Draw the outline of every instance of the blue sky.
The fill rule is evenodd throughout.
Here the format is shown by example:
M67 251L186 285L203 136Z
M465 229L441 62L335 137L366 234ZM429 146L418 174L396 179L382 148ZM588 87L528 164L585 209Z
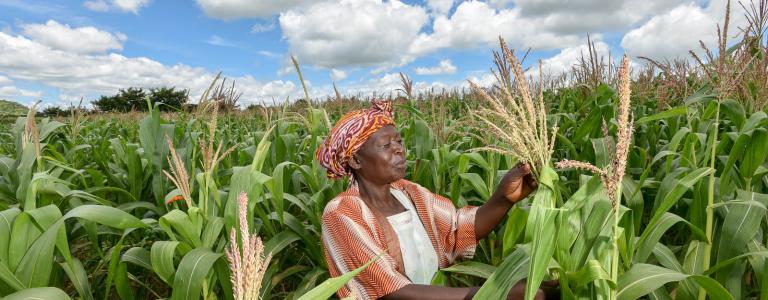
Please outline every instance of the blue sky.
M44 105L66 105L83 97L86 102L131 86L146 87L172 86L188 89L193 97L199 95L219 70L243 92L242 104L279 101L303 94L288 59L290 54L297 56L313 97L325 97L333 93L332 83L336 82L342 93L370 95L394 92L399 86L398 71L410 75L419 90L463 88L467 79L490 85L491 49L497 49L497 36L503 36L512 47L532 50L527 63L542 61L548 73L555 74L571 68L585 48L588 33L600 52L665 59L683 56L701 40L712 46L715 41L715 26L722 18L725 1L648 0L505 0L471 1L434 0L416 1L343 0L310 1L306 0L164 0L67 0L53 1L31 0L0 0L0 98L11 99L26 104L42 99ZM736 24L743 21L740 7L736 6L733 19Z

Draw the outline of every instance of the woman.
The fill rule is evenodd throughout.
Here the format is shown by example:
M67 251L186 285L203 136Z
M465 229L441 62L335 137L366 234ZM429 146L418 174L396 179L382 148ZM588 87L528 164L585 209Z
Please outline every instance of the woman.
M487 202L479 207L466 206L457 210L451 201L433 193L418 185L403 179L406 171L406 155L400 134L395 130L391 102L374 101L371 108L348 113L338 121L316 154L321 165L325 167L330 178L337 179L350 176L350 188L330 201L325 208L322 221L325 254L331 275L335 277L360 267L380 255L378 259L337 292L341 298L353 295L360 299L470 299L479 288L457 288L430 286L430 281L439 268L449 267L456 259L473 257L477 241L485 237L495 228L515 202L520 201L536 189L537 185L531 176L529 165L519 165L508 172L501 181L498 188ZM510 294L510 299L522 299L524 285L517 285ZM544 299L541 289L536 297Z

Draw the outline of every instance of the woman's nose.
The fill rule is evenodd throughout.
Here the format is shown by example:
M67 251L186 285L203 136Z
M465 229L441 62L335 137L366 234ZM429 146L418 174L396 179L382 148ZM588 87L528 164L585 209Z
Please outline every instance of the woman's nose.
M405 148L402 142L394 142L395 146L394 149L396 153L400 154L404 154L405 150Z

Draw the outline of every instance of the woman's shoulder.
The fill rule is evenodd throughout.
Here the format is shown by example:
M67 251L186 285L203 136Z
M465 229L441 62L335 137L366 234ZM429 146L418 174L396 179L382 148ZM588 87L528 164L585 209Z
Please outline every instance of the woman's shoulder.
M325 217L329 215L348 215L354 212L360 211L360 204L362 200L359 195L359 193L352 189L347 190L339 194L327 203L324 209L323 216Z

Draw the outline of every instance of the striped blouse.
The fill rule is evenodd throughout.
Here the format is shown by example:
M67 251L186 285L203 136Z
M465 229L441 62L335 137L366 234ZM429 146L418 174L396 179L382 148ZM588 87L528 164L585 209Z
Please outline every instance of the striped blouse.
M342 298L349 296L353 291L358 299L377 299L398 290L412 282L404 274L401 255L397 239L391 227L379 225L387 222L385 217L379 213L370 210L361 198L357 186L351 186L348 190L340 194L326 205L322 220L322 237L324 245L324 252L331 276L336 277L362 266L383 252L382 256L338 291L338 295ZM449 266L457 258L469 258L474 255L476 240L474 225L477 207L466 206L457 210L451 201L407 180L399 180L390 186L405 193L413 202L420 220L425 226L426 231L437 254L439 267L443 268Z

